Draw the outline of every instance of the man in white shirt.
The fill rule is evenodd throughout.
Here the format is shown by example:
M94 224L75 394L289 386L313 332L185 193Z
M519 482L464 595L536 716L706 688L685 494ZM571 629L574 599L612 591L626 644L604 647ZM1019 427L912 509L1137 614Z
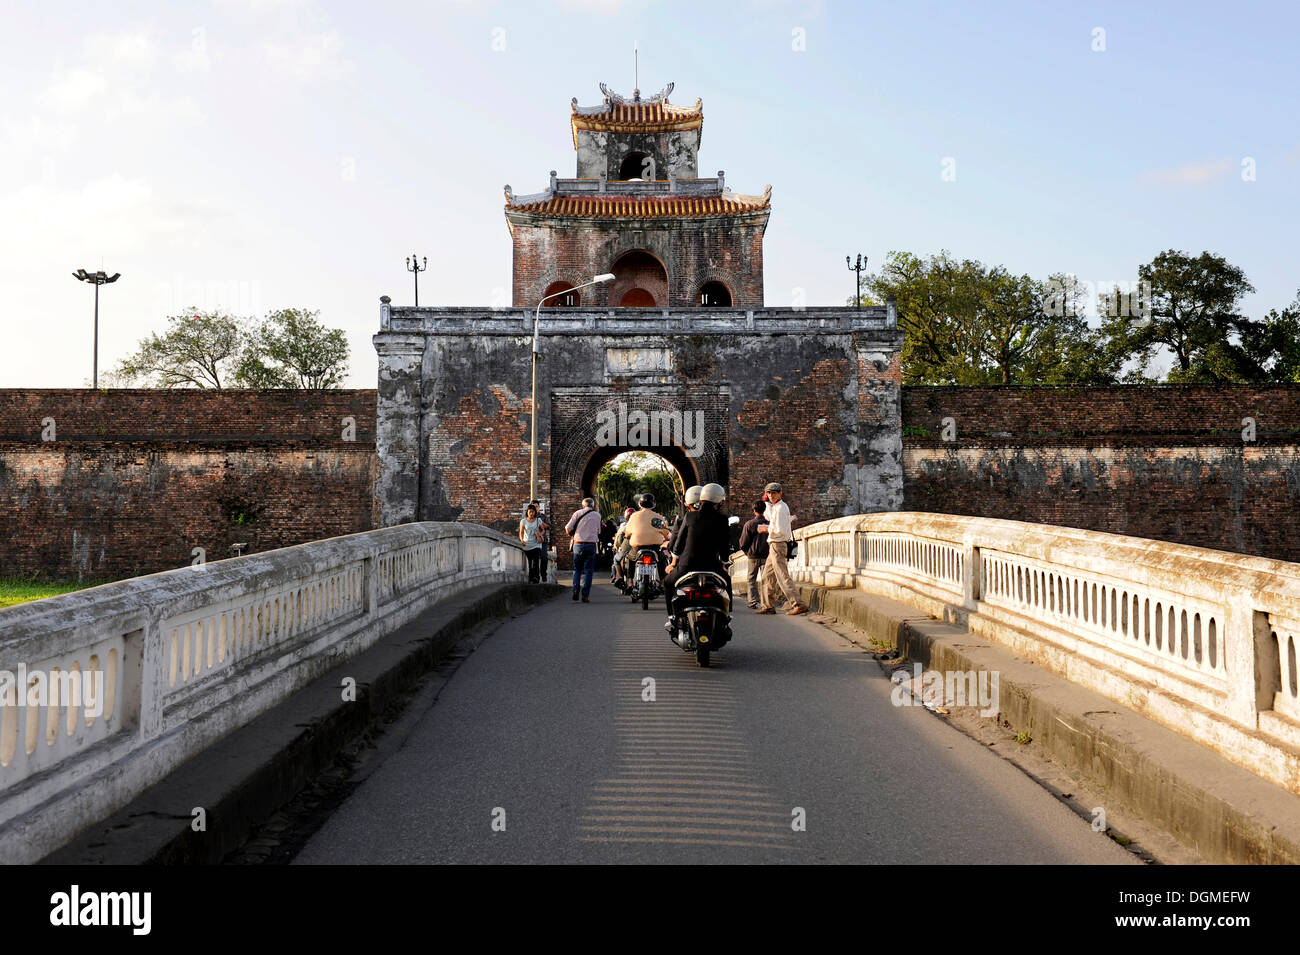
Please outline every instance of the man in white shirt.
M778 585L792 605L786 615L796 615L808 612L809 608L802 600L789 574L787 566L788 543L793 540L790 511L783 499L783 486L773 481L765 487L765 496L768 502L764 515L769 524L758 526L757 531L768 535L769 549L763 572L762 607L756 612L762 614L774 614L774 590Z

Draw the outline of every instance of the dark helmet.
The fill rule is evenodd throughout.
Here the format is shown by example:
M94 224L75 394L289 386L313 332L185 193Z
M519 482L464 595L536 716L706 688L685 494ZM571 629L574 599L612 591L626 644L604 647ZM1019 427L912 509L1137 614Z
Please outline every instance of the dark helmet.
M653 510L656 504L656 499L652 493L646 492L639 495L636 500L639 508Z

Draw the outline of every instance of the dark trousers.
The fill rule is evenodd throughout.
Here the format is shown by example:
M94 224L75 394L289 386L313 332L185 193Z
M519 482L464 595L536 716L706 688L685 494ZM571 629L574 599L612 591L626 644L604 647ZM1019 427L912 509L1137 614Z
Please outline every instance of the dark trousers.
M578 543L574 551L573 592L587 598L591 589L595 562L596 548L596 543Z
M540 566L540 578L542 582L546 582L548 574L548 544L544 543L540 551L540 556L539 560Z
M540 570L543 551L539 547L525 550L525 554L528 564L528 579L529 583L538 583L540 578Z
M766 557L766 552L761 556L747 555L747 569L748 573L747 580L747 599L749 604L756 605L760 602L759 574Z

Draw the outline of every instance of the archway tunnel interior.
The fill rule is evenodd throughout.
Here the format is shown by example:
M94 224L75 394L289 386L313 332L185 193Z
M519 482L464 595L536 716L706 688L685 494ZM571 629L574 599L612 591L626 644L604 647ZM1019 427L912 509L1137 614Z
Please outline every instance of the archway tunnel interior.
M595 498L602 520L601 545L597 554L597 566L602 569L608 568L612 559L612 544L616 529L626 508L636 506L635 500L643 492L651 492L655 498L655 510L671 523L681 511L685 489L698 482L698 472L690 458L680 448L659 446L654 451L638 448L599 447L592 455L584 469L581 484L583 494Z
M596 498L603 518L619 519L625 507L635 506L632 496L644 489L656 491L657 511L670 518L680 511L680 496L687 487L700 483L699 474L694 462L681 447L674 446L658 446L653 452L642 448L620 447L598 447L590 457L584 469L580 485L583 495ZM647 476L645 480L600 480L604 471L607 477L615 467L623 472L640 471ZM656 470L668 472L668 478L674 478L676 486L672 500L664 500L662 490L669 483L664 479L652 480L649 475ZM616 499L611 498L610 491L615 489Z

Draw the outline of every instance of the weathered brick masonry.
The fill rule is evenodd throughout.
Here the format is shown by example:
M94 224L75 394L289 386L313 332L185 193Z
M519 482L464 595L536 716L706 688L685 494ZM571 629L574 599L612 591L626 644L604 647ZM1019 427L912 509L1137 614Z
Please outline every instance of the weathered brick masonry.
M1012 519L1064 525L1300 561L1300 385L1211 387L1191 386L1059 388L907 387L903 389L905 509ZM957 440L943 441L943 418L953 418ZM1255 441L1243 440L1246 417L1255 421Z
M659 452L678 468L687 484L717 482L727 485L734 501L753 501L768 481L781 480L803 521L899 507L902 499L899 429L898 333L888 309L738 310L694 308L652 316L582 309L557 310L548 315L538 379L538 493L557 519L566 517L592 487L600 466L622 451L641 449ZM376 342L380 361L379 435L381 524L418 520L468 520L512 531L528 494L531 397L530 310L416 309L384 306ZM621 411L667 414L699 422L698 433L642 443L601 438L601 417Z
M204 547L209 561L231 556L230 544L246 541L253 552L374 528L375 392L84 390L0 390L0 575L69 578L116 577L155 572L190 564L194 547ZM355 441L344 440L344 418L355 419ZM53 419L53 441L42 441L50 432L44 419Z

